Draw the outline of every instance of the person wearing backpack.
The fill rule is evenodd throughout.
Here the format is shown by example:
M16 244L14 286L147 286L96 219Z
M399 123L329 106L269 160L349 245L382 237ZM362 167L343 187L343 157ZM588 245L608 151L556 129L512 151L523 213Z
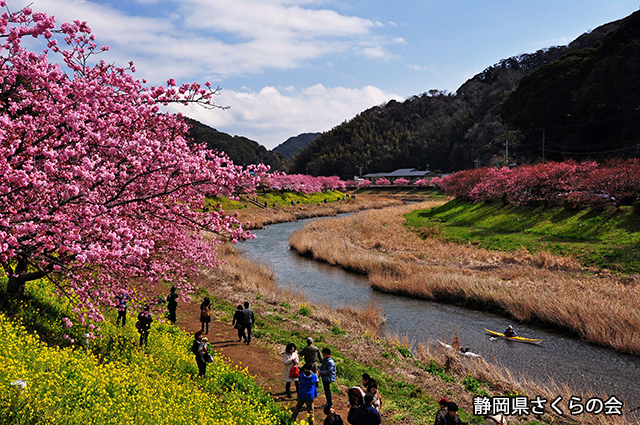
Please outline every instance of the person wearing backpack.
M200 306L200 314L201 330L204 334L208 334L209 326L211 320L210 305L210 299L206 296Z

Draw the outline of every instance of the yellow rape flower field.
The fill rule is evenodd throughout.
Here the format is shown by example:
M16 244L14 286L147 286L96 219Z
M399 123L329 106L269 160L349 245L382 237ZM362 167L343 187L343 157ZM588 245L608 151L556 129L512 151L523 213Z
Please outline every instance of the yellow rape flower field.
M130 328L117 329L107 321L102 328L103 338L91 342L90 350L74 347L61 348L48 346L34 333L30 333L21 325L0 313L0 424L132 424L280 424L287 421L287 413L279 410L267 394L256 386L246 370L240 370L220 355L216 355L213 363L209 364L205 381L198 378L194 357L190 351L192 337L174 327L163 324L154 324L147 351L137 348L135 335ZM14 383L18 380L26 380L24 390Z

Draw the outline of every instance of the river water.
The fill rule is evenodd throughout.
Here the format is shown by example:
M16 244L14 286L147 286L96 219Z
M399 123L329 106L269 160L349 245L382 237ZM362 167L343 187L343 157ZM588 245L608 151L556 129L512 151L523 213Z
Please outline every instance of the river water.
M300 256L289 248L288 237L295 230L305 225L310 220L302 220L297 222L278 224L254 231L257 238L240 243L237 247L247 258L267 265L274 271L279 286L302 291L311 302L328 304L335 308L347 305L359 306L374 303L380 306L386 319L382 332L407 335L412 342L427 342L437 340L450 342L453 335L459 336L461 345L470 347L472 351L481 355L492 363L499 364L536 382L543 383L550 378L559 383L566 383L574 387L593 390L602 397L614 396L623 401L625 410L634 409L640 405L640 357L618 353L560 333L511 322L520 336L545 339L541 346L489 338L482 328L503 331L510 322L501 316L450 305L381 293L372 289L364 276ZM557 394L568 401L572 394Z

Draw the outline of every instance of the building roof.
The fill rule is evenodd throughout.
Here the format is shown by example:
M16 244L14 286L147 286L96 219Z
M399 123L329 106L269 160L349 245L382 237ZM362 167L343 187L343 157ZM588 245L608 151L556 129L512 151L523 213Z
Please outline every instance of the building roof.
M399 178L403 177L408 178L417 178L424 177L432 173L428 170L424 171L413 168L405 168L403 169L398 169L392 172L382 173L370 173L363 176L365 178Z

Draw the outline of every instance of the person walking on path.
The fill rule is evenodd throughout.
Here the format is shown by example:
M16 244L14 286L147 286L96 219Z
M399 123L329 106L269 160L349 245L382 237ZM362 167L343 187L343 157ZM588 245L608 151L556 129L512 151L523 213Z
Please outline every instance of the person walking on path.
M210 303L210 299L206 296L200 306L200 313L201 331L208 335L209 325L211 320Z
M331 350L325 347L322 351L323 361L320 367L320 373L323 387L326 399L326 403L321 407L333 407L332 398L330 384L336 380L336 368L334 360L331 357Z
M248 346L251 342L252 334L252 328L255 321L254 314L253 310L249 308L249 302L245 302L244 305L243 316L242 331L244 335L246 329L246 338L245 342Z
M195 356L196 363L199 371L199 377L206 378L206 365L205 356L208 352L207 342L203 338L203 331L199 331L194 334L194 340L191 349Z
M349 412L347 419L350 425L378 425L382 423L380 414L376 408L371 405L373 398L371 394L366 394L364 398L364 403L360 406L356 408L352 408Z
M238 305L234 314L232 322L232 326L237 330L238 337L238 341L245 340L246 342L246 336L244 332L243 321L244 316L243 311L243 305Z
M118 312L117 321L116 319L116 324L119 324L120 320L122 320L122 327L126 326L127 308L127 303L130 297L126 293L122 293L116 297L116 308Z
M313 340L310 336L307 340L307 346L299 352L299 357L304 358L305 364L309 366L314 373L317 373L318 369L318 363L322 356L319 348L313 345Z
M171 286L170 293L167 297L168 319L170 323L175 325L176 321L176 317L177 301L178 295L176 294L176 290L175 286Z
M294 381L297 393L299 389L299 377L294 377L292 373L292 368L299 363L299 356L294 343L288 343L283 354L283 362L284 366L283 373L283 378L282 378L285 383L285 391L288 398L292 398L291 389L291 383Z
M141 346L147 347L148 343L148 338L150 330L151 323L153 322L153 315L150 309L149 305L145 305L144 310L138 314L136 326L140 335L139 345Z
M314 421L314 410L313 401L318 394L316 385L318 381L318 376L314 373L305 365L303 368L303 373L300 374L299 381L300 381L298 393L298 401L292 412L292 421L295 421L302 407L305 406L308 413L308 422L313 425Z

